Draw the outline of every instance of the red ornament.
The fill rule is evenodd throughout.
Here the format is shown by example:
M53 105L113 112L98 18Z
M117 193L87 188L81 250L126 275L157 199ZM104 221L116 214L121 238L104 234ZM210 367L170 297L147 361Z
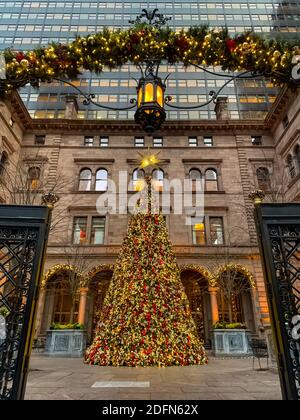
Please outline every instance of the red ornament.
M189 45L189 43L186 38L180 37L182 38L176 38L174 44L175 42L176 47L177 47L182 51L184 51L188 49Z
M17 56L15 57L18 62L20 62L24 59L26 59L26 57L24 53L23 52L19 52L15 55Z
M140 42L141 36L139 36L139 35L135 33L131 35L130 39L133 44L138 44Z
M236 48L237 44L235 40L229 39L225 41L227 47L230 52L234 50Z
M85 239L86 237L86 232L84 230L80 230L80 239Z

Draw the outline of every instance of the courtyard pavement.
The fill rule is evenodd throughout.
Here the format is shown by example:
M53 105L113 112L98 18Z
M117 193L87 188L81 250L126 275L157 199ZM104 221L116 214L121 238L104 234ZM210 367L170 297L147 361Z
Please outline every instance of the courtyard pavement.
M251 358L227 359L210 358L208 365L202 366L170 367L161 368L149 367L142 368L116 367L104 367L85 365L81 359L61 358L49 358L40 354L32 354L31 359L25 398L29 400L115 400L185 400L281 400L281 395L278 376L273 370L257 370L258 366L253 371ZM106 387L92 389L92 385L100 381L107 381ZM134 387L129 383L124 387L113 381L132 382L142 387ZM261 362L265 368L265 359ZM109 387L113 385L119 385L115 387Z

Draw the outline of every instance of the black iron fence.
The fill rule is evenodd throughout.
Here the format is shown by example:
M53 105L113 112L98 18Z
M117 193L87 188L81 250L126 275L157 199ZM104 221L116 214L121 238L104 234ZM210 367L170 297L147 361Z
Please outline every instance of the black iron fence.
M283 398L290 400L300 400L300 204L262 204L255 207L255 214L256 224L261 250L262 259L265 275L265 281L272 325L274 342L276 350L278 366Z
M0 334L2 338L0 344L0 399L23 399L25 390L26 379L28 371L29 360L34 330L34 321L36 313L39 288L39 282L41 277L46 243L49 231L50 217L49 208L42 206L20 206L0 205Z

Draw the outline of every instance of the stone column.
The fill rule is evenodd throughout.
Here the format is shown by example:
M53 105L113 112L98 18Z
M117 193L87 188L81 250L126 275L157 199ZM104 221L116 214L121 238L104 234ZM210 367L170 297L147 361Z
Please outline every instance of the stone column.
M39 336L41 332L42 320L44 311L45 299L46 292L45 288L42 288L40 291L39 295L37 312L36 321L35 336L37 337Z
M210 286L209 285L208 290L210 297L211 306L212 322L213 324L219 321L219 314L217 300L217 295L218 289L219 288Z
M85 287L80 289L80 295L79 308L78 319L78 323L86 325L85 324L86 307L87 299L87 294L89 290L87 287Z
M231 117L230 116L228 108L228 97L218 97L216 101L215 109L214 110L216 114L216 119L219 120L227 120Z

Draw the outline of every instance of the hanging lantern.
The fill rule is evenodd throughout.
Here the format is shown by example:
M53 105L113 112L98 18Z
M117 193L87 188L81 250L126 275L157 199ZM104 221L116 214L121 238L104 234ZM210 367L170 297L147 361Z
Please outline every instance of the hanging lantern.
M152 133L160 128L166 117L166 113L163 107L164 101L164 94L166 86L159 77L153 74L151 69L146 76L141 78L137 87L137 110L135 113L135 121L148 133Z

